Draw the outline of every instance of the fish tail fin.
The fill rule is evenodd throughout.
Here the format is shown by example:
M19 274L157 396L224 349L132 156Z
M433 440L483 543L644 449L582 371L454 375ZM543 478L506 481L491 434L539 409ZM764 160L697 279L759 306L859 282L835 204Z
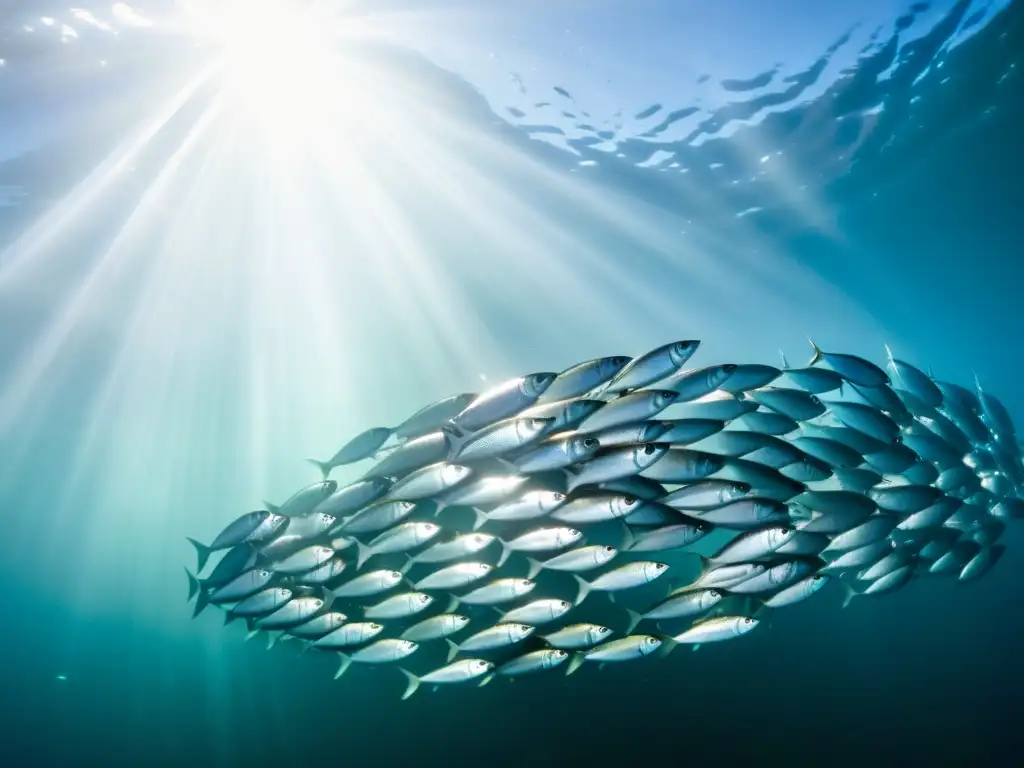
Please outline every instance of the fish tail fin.
M439 516L441 512L449 506L449 503L445 500L439 499L434 502L435 506L433 514L435 517Z
M626 635L630 635L643 618L641 614L631 609L626 608L629 618L625 632Z
M362 543L357 541L356 543L357 551L357 565L356 567L357 571L362 569L366 562L372 557L374 553L371 547Z
M822 359L823 355L822 351L818 347L812 339L808 335L808 341L811 345L813 354L807 366L810 367L814 365Z
M579 590L576 598L574 602L574 606L579 606L591 591L591 584L577 575L573 575L578 585Z
M635 536L627 523L623 522L623 538L619 548L622 552L630 551L635 543Z
M584 653L573 653L572 657L570 660L566 670L566 676L573 674L578 669L585 659Z
M501 623L506 615L507 611L504 610L496 606L491 606L494 611L501 617L497 623Z
M847 581L841 579L840 583L844 591L844 598L840 607L844 609L848 607L853 599L859 595Z
M226 610L224 614L224 625L226 626L234 621L239 617L234 613L230 610Z
M779 352L783 371L784 370L788 370L790 367L785 353L780 347Z
M267 645L267 649L268 651L274 647L278 640L285 636L284 630L279 632L268 632L267 635L268 640Z
M412 696L416 692L420 685L420 678L413 674L403 668L398 668L408 680L407 686L401 697L401 700L405 700Z
M406 560L405 564L401 567L400 572L404 577L415 564L415 562L413 558L407 554L405 556Z
M489 520L485 512L473 506L472 510L474 514L474 522L472 527L472 531L476 531L483 527Z
M202 572L213 550L209 547L190 537L186 537L196 550L197 554L197 574Z
M189 584L189 591L187 601L191 601L194 596L201 590L202 586L201 582L186 566L185 571L187 575Z
M454 595L452 595L446 608L445 613L453 613L456 609L460 603L459 598Z
M450 663L455 657L459 652L459 646L450 639L445 637L445 641L448 647L446 659L446 662Z
M340 660L338 669L334 676L335 680L339 679L346 671L352 663L352 659L347 655L339 651L338 654Z
M513 551L505 542L499 540L501 547L501 552L495 568L501 568L507 561Z
M533 558L527 558L529 565L528 572L526 578L532 580L536 575L540 573L543 568L543 564L539 561Z
M196 618L206 608L209 603L209 596L206 590L199 590L194 607L193 614L193 618Z
M317 467L322 476L323 480L327 480L333 468L329 461L325 462L314 459L308 458L305 460L310 464L311 464Z

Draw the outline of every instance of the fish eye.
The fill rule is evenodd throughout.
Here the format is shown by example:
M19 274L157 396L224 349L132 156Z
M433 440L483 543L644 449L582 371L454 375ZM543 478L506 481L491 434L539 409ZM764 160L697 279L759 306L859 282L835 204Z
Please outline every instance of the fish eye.
M607 634L613 631L609 628L604 626L600 626L597 630L599 634Z
M662 563L657 563L656 565L656 569L658 570L662 570L667 568L668 567L666 564Z
M893 439L893 444L902 444L903 440L902 436L898 435Z
M554 501L559 502L564 501L566 497L564 493L557 492L552 493L552 497Z
M710 589L710 596L716 598L722 597L721 596L721 592L717 590L712 589L711 591Z
M373 630L377 630L382 629L382 625L381 625L377 623L371 623L369 627Z
M826 576L821 574L816 574L814 577L814 581L819 582L820 582L826 579Z
M571 606L570 602L565 601L561 601L560 605L561 605L562 608L566 610L570 608Z
M626 506L631 506L637 504L637 497L627 496L622 500Z
M390 575L392 578L399 579L402 577L402 573L395 571L390 571Z
M596 446L600 443L596 438L592 438L588 437L583 440L583 446L586 448L591 448Z
M314 603L314 605L318 608L322 606L323 605L323 601L319 599L317 599Z
M581 531L574 529L569 529L569 532L570 536L576 537L581 535Z
M749 625L753 623L753 619L749 617L745 617L744 622L745 624Z
M606 546L603 550L610 553L615 551L615 548L611 546Z
M523 586L530 586L534 583L532 580L528 579L523 579L521 583L522 583Z
M651 445L652 444L648 444L644 446L643 451L644 455L649 455L653 454L656 450L655 446Z

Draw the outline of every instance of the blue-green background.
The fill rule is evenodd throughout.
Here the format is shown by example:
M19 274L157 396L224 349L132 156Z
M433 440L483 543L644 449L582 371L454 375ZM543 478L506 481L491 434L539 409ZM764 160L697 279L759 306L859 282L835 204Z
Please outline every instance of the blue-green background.
M783 95L776 114L753 125L739 125L758 97L736 89L703 141L681 140L672 148L693 169L684 180L637 166L653 149L634 137L612 158L575 139L576 156L528 136L560 130L542 115L507 120L497 76L483 69L478 84L397 43L364 44L352 55L409 83L420 111L441 110L461 131L435 134L439 147L483 174L506 198L545 212L556 233L584 246L523 255L487 239L489 222L504 220L513 232L530 224L516 209L454 210L444 194L461 176L434 165L437 186L394 183L395 206L417 227L423 263L439 282L406 287L428 292L416 313L385 289L399 277L373 270L343 230L323 250L339 269L310 279L337 282L343 327L306 328L275 313L275 298L253 273L274 259L253 190L228 187L215 202L225 213L190 292L160 282L185 279L172 269L143 290L154 259L136 259L71 315L67 313L145 184L117 186L5 283L19 253L8 248L0 265L0 385L8 394L26 383L33 353L50 343L55 353L19 401L0 400L0 535L0 765L441 765L696 764L979 765L1001 763L1019 752L1023 683L1020 531L1008 533L1009 553L996 571L977 584L917 583L895 596L840 609L836 587L742 640L667 659L397 700L402 681L396 670L354 668L341 683L331 681L332 660L244 644L213 615L190 622L182 566L193 562L184 535L205 537L265 496L279 501L312 476L302 457L328 453L358 429L398 420L431 399L524 371L558 370L588 356L639 352L673 338L701 338L703 361L776 361L778 346L802 360L807 332L824 346L880 357L882 342L942 377L970 384L973 369L1019 420L1024 416L1022 163L1024 6L1005 3L955 49L938 52L983 4L942 2L899 20L909 3L779 3L729 2L705 18L668 3L551 3L486 9L517 45L550 50L563 26L586 37L594 83L618 62L636 62L629 91L673 110L687 108L684 80L757 79L777 58L794 83L866 9L883 16L877 47L850 58L848 73L807 99ZM117 144L120 126L147 112L147 84L171 77L179 65L173 41L123 54L131 64L95 83L68 58L41 76L30 65L44 56L18 31L30 5L14 3L0 17L0 248L14 244ZM730 186L708 164L743 178L753 147L783 147L822 220L779 202L786 187ZM202 96L146 150L138 174L156 174L203 104ZM695 52L686 71L669 55L701 41L701 22L732 43L705 64ZM530 102L561 99L554 85L585 102L552 68L530 81ZM306 215L329 219L340 202L310 193ZM398 153L372 164L382 176L402 177ZM650 237L614 224L624 211L656 232ZM158 219L136 238L137 249L166 235ZM46 335L55 319L72 317L58 341ZM867 119L873 122L862 144L849 146ZM250 379L258 368L265 376L257 399ZM787 92L780 73L768 92ZM856 115L884 103L877 118Z

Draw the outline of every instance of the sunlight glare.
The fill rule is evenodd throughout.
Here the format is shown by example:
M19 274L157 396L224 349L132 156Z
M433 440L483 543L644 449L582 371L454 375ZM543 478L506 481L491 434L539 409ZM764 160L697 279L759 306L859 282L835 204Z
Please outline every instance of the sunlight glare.
M217 3L189 2L184 5L198 32L212 39L219 47L223 57L223 84L225 91L239 106L256 117L264 128L276 133L294 133L293 129L314 118L313 114L337 81L339 71L331 47L330 27L324 19L283 0L223 0Z

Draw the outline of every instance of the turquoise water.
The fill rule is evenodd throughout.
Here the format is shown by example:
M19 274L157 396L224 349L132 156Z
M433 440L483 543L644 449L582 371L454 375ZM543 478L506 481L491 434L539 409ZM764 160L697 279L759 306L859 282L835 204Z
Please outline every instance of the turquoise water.
M1024 232L1019 220L1022 16L1020 3L778 3L726 2L704 12L667 2L348 3L332 46L290 45L300 33L275 22L243 39L167 3L80 12L8 2L0 12L0 486L6 643L0 673L6 695L0 750L3 764L292 765L356 760L369 765L682 761L719 765L776 762L987 765L1014 746L1024 670L1017 650L1019 531L999 569L972 587L922 583L886 599L841 610L837 587L743 640L654 663L397 700L404 683L394 671L354 669L336 684L333 660L259 647L207 614L191 622L181 565L193 562L185 535L211 538L228 518L316 479L303 457L325 455L364 427L397 421L426 402L531 370L557 370L594 355L635 354L674 338L702 338L709 359L777 363L779 347L800 361L810 332L820 345L881 359L883 344L941 377L969 385L972 371L1022 419L1019 293Z

